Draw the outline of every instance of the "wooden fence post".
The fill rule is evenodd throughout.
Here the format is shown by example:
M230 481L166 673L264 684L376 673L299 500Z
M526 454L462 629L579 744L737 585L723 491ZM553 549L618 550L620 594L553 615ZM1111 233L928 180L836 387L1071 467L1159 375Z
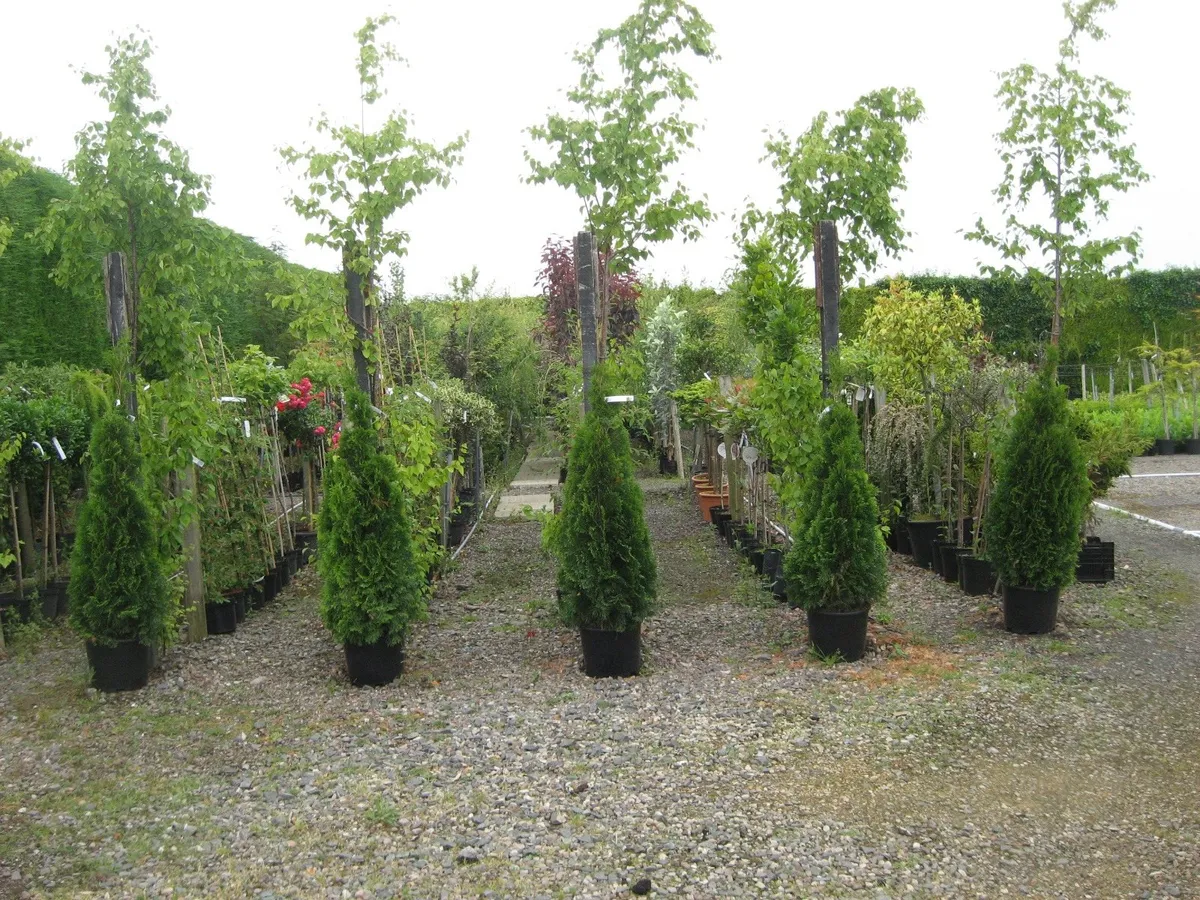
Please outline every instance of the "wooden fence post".
M594 237L590 232L579 232L574 241L574 254L581 327L583 380L583 406L585 414L589 411L589 393L592 370L597 362L596 321L596 259Z
M839 340L840 290L840 268L838 235L835 221L822 220L817 223L814 234L814 253L816 284L816 304L820 313L823 397L829 398L831 389L830 361L836 355Z
M674 445L677 473L680 479L686 483L689 480L683 464L682 441L680 429L680 425L677 404L673 398L670 402L670 421L674 437Z

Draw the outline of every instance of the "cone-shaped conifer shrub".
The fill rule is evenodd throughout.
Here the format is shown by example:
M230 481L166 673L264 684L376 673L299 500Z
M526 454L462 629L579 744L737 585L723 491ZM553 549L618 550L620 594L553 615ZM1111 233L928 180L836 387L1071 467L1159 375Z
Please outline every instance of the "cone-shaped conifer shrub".
M879 527L879 518L875 492L866 473L857 420L847 405L837 402L819 419L819 445L802 485L793 546L784 559L791 603L807 610L850 611L864 609L883 597L887 584L887 552Z
M613 631L631 631L654 612L657 580L656 566L644 517L642 492L636 480L629 438L616 405L605 403L605 375L603 365L594 372L589 412L574 435L568 461L568 475L563 490L562 510L546 526L545 543L558 560L558 585L560 592L560 615L568 625Z
M1009 435L999 459L996 487L987 517L988 552L1005 586L1049 591L1067 586L1074 580L1080 545L1080 532L1090 498L1086 458L1079 443L1066 397L1066 388L1055 383L1056 358L1052 356L1035 381L1021 395Z
M424 576L414 561L408 500L402 495L396 461L382 451L370 402L360 390L346 396L351 427L343 432L338 449L327 467L324 482L324 501L318 516L319 568L323 581L321 612L325 624L339 643L361 646L371 645L381 641L393 646L403 642L408 625L425 617Z
M169 640L174 633L175 609L159 555L152 514L143 489L142 458L132 422L114 411L96 424L90 446L91 462L87 498L78 516L76 543L71 557L70 618L73 628L86 639L101 646L115 646L118 642L137 641L151 648Z

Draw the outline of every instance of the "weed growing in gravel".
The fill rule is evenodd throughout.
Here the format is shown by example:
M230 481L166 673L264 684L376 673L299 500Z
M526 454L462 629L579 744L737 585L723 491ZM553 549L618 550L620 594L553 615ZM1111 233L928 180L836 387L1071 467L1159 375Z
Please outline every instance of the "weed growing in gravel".
M393 802L382 796L377 796L365 812L364 817L369 824L390 828L395 828L400 818L400 810Z

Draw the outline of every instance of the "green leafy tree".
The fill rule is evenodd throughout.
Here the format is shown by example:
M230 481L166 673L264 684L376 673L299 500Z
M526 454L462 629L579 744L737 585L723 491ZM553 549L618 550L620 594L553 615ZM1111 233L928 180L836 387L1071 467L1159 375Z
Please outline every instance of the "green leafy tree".
M807 131L794 140L782 131L767 138L765 158L782 177L778 206L766 212L751 206L741 220L740 231L743 242L764 231L785 256L805 260L813 253L815 229L820 220L834 220L839 226L841 276L847 281L876 267L880 254L896 257L905 249L909 234L902 226L903 211L896 205L896 194L907 186L903 165L911 159L905 127L923 116L924 106L913 90L889 87L861 96L853 107L831 116L826 112L818 113Z
M885 596L887 584L887 554L880 528L875 492L865 470L857 419L847 405L836 401L820 420L818 435L819 445L804 483L799 515L793 531L795 543L787 555L785 565L791 601L805 610L853 611L868 607Z
M111 412L95 426L90 449L91 462L87 498L79 514L76 544L71 559L70 606L72 627L88 640L104 646L134 639L150 647L169 640L175 632L176 609L157 548L155 522L145 498L141 456L133 426L125 416Z
M400 476L394 459L382 452L374 414L365 393L353 390L346 398L351 427L345 431L325 473L325 499L318 516L320 554L318 561L323 582L321 612L325 624L339 643L362 646L381 642L391 645L402 644L409 625L425 618L424 573L414 559L408 498L400 490Z
M396 20L386 15L368 19L355 36L359 47L357 67L362 115L360 124L335 125L324 113L314 122L317 135L326 138L327 148L281 148L281 155L288 165L299 166L307 183L307 192L291 196L290 204L305 219L319 223L325 230L308 233L305 241L341 251L346 278L360 277L367 313L354 346L359 355L359 388L367 388L366 360L377 359L376 273L386 255L403 256L407 251L409 232L392 227L392 219L430 186L448 186L453 168L460 164L467 137L465 133L441 147L411 136L408 114L401 109L389 112L375 131L367 131L367 114L386 94L380 83L386 63L404 62L391 44L378 42L379 31Z
M1051 343L1059 345L1063 319L1086 300L1089 282L1131 271L1140 255L1140 233L1111 237L1093 237L1093 227L1107 218L1111 194L1124 192L1149 178L1135 157L1133 144L1121 143L1127 127L1129 94L1104 77L1084 75L1077 67L1082 37L1100 41L1107 36L1097 23L1099 14L1116 6L1116 0L1066 0L1063 6L1070 30L1059 46L1059 59L1050 73L1025 63L1003 73L997 96L1010 121L997 136L1005 175L995 194L1006 216L1001 230L988 229L982 218L966 236L1000 252L1006 266L982 265L984 273L1017 272L1016 262L1033 277L1036 289L1053 309Z
M187 153L164 134L171 110L160 102L148 66L153 51L149 37L134 33L106 47L110 63L107 73L82 73L83 84L95 87L110 112L109 120L89 122L76 136L77 154L66 166L76 190L54 201L38 232L48 252L58 250L59 258L52 275L58 283L94 297L101 294L101 269L96 252L124 251L128 260L130 352L135 365L156 376L180 372L190 359L195 335L178 297L195 283L197 269L219 265L211 248L200 243L195 217L209 205L209 179L192 171Z
M643 338L649 387L650 400L662 444L664 448L671 443L671 413L672 393L680 388L677 361L677 356L683 333L684 311L677 308L668 296L658 306L648 321Z
M595 370L589 412L575 433L568 461L568 479L564 486L562 511L547 523L543 541L558 559L559 611L567 625L616 631L631 630L655 611L657 571L643 509L643 498L633 467L629 437L614 404L605 403L609 375L604 364Z
M996 485L987 521L989 554L1004 583L1010 587L1049 590L1068 586L1074 579L1080 543L1080 533L1091 495L1087 464L1066 397L1066 387L1055 383L1057 356L1054 352L1040 374L1019 399L1017 412L1000 458Z
M606 352L609 317L609 272L621 272L650 254L648 245L663 242L681 233L685 240L699 237L699 225L713 219L705 198L694 200L680 182L671 183L669 170L693 144L696 124L684 118L683 109L696 97L694 80L676 60L686 52L702 59L715 59L711 26L694 6L680 0L642 0L637 11L615 28L602 29L591 44L573 53L581 71L578 84L565 93L573 109L572 115L552 113L544 124L529 127L528 135L552 149L548 160L525 151L532 173L526 179L535 184L555 183L576 192L589 228L595 236L600 259L599 345L602 356ZM619 76L605 76L612 62Z

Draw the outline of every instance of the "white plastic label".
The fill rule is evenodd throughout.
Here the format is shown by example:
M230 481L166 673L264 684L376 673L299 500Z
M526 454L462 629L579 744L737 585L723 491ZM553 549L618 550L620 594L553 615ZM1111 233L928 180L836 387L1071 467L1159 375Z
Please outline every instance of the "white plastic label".
M52 442L57 453L61 461L66 461L66 455L57 437L52 437Z

